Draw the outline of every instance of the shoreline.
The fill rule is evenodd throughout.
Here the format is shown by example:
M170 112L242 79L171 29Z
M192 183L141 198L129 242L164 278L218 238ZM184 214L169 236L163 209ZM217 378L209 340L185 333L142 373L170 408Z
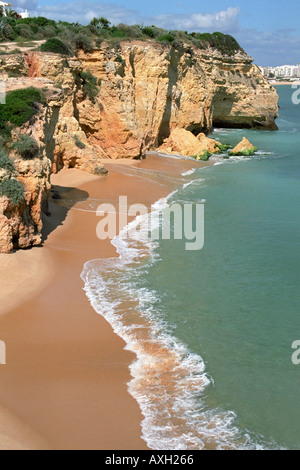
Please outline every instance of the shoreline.
M149 155L145 160L131 162L124 167L121 162L108 163L110 174L106 177L98 177L84 174L78 170L64 170L51 178L55 189L63 198L51 203L52 217L46 218L44 247L24 251L20 262L24 270L18 271L19 254L10 255L10 269L19 272L19 278L10 281L13 294L13 303L7 303L1 290L0 340L5 341L7 349L7 365L0 367L0 406L5 407L9 416L8 422L15 422L8 441L5 437L5 432L0 429L0 448L8 449L75 449L136 450L148 448L141 437L141 427L142 415L137 403L128 392L127 387L131 377L129 367L136 355L124 349L125 344L113 331L111 327L91 306L83 290L83 282L80 277L84 264L90 260L117 256L116 251L109 240L99 241L96 236L96 225L98 221L89 206L98 202L116 202L119 195L127 194L129 204L138 202L149 206L173 190L167 175L178 176L191 168L208 166L204 163L187 160L172 160ZM24 296L26 278L32 289ZM16 425L19 419L25 426ZM0 407L0 417L5 414ZM2 269L0 280L4 277Z
M300 85L300 80L296 81L291 81L293 82L287 81L283 81L282 82L280 81L272 83L270 81L269 84L273 86L284 85L288 85L292 86L293 85L298 85L296 86Z

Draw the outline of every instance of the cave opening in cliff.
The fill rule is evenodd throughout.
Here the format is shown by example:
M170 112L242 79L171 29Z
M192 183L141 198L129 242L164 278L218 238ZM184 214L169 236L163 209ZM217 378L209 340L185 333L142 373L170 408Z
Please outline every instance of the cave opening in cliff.
M207 132L209 130L205 128L199 123L193 123L185 129L193 133L193 135L197 136L198 134Z
M224 89L220 89L215 95L213 99L211 108L212 112L212 126L222 128L229 128L234 127L235 120L232 117L232 109L234 104L235 96L233 95L229 95Z
M244 122L235 122L229 119L223 118L214 118L212 124L213 128L219 128L238 129L249 129L253 127L250 123Z

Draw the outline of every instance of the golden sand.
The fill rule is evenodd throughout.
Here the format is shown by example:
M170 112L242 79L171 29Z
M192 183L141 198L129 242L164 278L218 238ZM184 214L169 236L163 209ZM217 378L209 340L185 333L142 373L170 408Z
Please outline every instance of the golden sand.
M116 252L109 240L99 241L96 235L97 219L94 212L80 209L88 198L104 201L116 201L120 195L127 195L129 202L136 202L148 205L169 194L173 187L166 175L174 175L205 164L188 160L163 159L156 156L148 156L144 161L108 164L109 176L90 176L78 170L65 170L52 177L54 188L63 198L51 200L51 216L45 218L45 241L43 246L9 255L0 255L0 339L6 343L7 364L0 367L0 449L82 449L129 450L146 449L146 444L141 437L141 426L142 416L137 403L128 393L127 386L130 379L129 366L134 359L133 354L123 349L125 344L112 330L111 326L91 308L83 289L84 285L80 276L85 262L92 259L116 256Z

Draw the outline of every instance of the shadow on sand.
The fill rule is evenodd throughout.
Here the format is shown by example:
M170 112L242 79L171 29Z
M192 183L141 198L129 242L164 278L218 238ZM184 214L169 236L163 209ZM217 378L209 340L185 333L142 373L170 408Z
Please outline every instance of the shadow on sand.
M65 187L56 185L52 185L51 192L49 198L49 206L48 213L43 215L42 243L44 243L52 232L59 226L63 225L68 213L72 207L79 202L85 201L89 198L89 194L85 191L72 187Z

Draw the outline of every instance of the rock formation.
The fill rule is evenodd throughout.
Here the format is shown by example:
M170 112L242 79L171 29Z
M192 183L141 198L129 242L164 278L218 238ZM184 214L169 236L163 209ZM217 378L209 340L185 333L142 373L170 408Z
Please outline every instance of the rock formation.
M231 57L221 55L218 51L211 49L200 50L189 47L174 48L152 43L122 43L119 50L103 45L101 49L90 53L80 52L78 56L85 70L90 70L101 82L100 92L96 102L100 105L99 113L92 117L95 124L86 129L87 139L96 148L101 148L110 158L137 157L142 151L159 147L176 127L191 131L196 135L201 132L207 132L214 126L271 129L276 129L275 119L278 111L276 90L265 80L257 66L252 64L252 59L241 51Z
M231 150L230 155L239 155L250 156L254 154L258 149L245 137L244 136L241 142L240 142Z
M169 154L179 154L194 157L200 159L206 152L211 153L220 153L220 147L222 144L213 139L207 138L204 133L200 133L197 137L191 132L177 127L173 130L172 130L170 135L159 148L159 151Z
M106 174L103 159L138 158L147 150L169 147L170 151L199 156L208 145L212 154L219 144L204 135L215 126L269 129L276 129L275 121L278 111L276 90L268 84L248 55L241 51L232 56L224 56L214 48L198 49L190 45L167 46L151 41L122 42L116 46L103 42L98 49L90 53L78 52L77 57L68 57L57 54L33 51L1 57L0 66L1 79L6 81L7 91L32 85L46 91L47 101L30 121L16 132L29 134L44 148L42 158L28 162L16 161L17 179L23 183L25 190L25 202L14 208L6 197L0 198L0 251L8 252L17 247L23 248L41 242L41 213L47 206L50 171L56 172L63 168L77 168L97 174ZM89 76L94 80L93 84L87 82Z
M41 244L42 238L41 234L42 228L42 213L47 212L48 206L48 193L51 187L49 182L51 169L51 162L47 157L24 161L21 159L14 159L14 165L16 170L14 178L23 184L24 190L24 199L16 205L9 197L5 196L0 197L0 252L5 253L10 253L13 249L20 248L27 248L31 246ZM7 175L1 174L0 180Z
M60 104L54 99L48 103L55 113L56 125L46 131L51 133L52 144L51 155L56 170L66 167L92 168L91 163L103 158L133 158L141 156L144 151L158 148L176 127L183 128L197 134L210 131L213 126L249 128L276 129L275 120L278 114L278 96L275 89L263 77L258 67L252 64L252 59L241 51L232 56L224 56L218 51L209 47L205 49L197 49L191 46L170 47L149 41L123 42L115 47L103 42L100 48L90 53L78 52L78 58L69 58L52 53L28 52L25 57L11 56L3 67L3 71L16 71L19 64L20 73L34 79L45 80L45 86L49 88L49 81L61 89ZM95 76L99 85L99 92L93 103L84 93L81 73L89 71ZM76 143L80 141L85 145L83 153Z

